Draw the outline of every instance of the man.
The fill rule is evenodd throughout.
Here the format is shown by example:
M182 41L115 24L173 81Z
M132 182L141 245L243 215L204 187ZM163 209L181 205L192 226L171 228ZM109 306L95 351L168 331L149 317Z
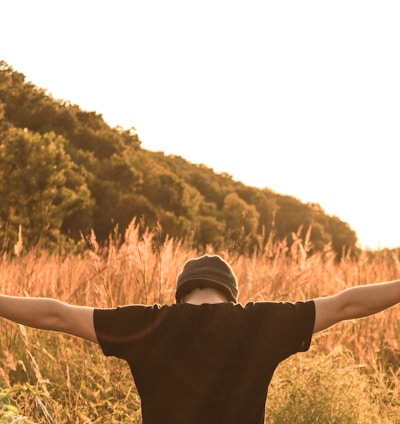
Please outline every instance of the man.
M400 280L351 288L332 296L294 303L282 302L251 302L244 306L237 303L239 291L236 277L230 265L218 256L204 256L187 261L177 279L176 304L160 306L129 305L112 309L100 309L70 305L53 299L0 296L0 316L31 327L64 332L100 344L105 355L112 355L126 360L131 368L142 403L143 424L161 423L174 424L219 423L260 424L264 422L265 406L269 382L277 365L293 353L308 350L313 334L341 321L363 317L379 312L400 302Z

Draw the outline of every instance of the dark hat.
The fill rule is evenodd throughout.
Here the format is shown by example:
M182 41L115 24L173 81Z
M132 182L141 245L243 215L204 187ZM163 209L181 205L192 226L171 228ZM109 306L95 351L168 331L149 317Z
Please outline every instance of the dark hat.
M184 264L182 271L177 277L176 288L176 301L179 302L183 296L194 288L207 287L212 287L221 290L232 301L237 302L239 292L238 287L237 279L230 265L218 255L205 255L198 258L191 259Z

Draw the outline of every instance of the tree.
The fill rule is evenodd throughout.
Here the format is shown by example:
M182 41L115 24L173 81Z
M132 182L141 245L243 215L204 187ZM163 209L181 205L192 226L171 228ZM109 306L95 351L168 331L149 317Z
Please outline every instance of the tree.
M211 216L201 216L196 220L197 228L195 237L197 245L204 248L208 245L212 245L215 249L219 249L224 243L225 224L219 221L215 218Z
M143 186L143 193L149 198L152 203L165 210L173 212L177 216L183 216L189 218L195 217L197 215L201 199L200 194L193 188L188 185L180 178L171 172L168 171L160 172L147 173Z
M231 244L233 249L237 250L241 253L254 247L257 242L257 231L259 223L259 214L255 207L255 206L248 204L235 193L230 193L225 198L222 210L222 215L226 224L228 244Z
M348 224L342 221L336 216L331 216L327 218L326 225L330 232L332 236L332 247L334 251L338 253L338 258L340 258L344 255L350 254L351 257L356 257L359 253L360 249L356 247L357 240L357 236L354 230L352 230Z
M44 245L56 241L60 236L60 230L66 218L79 213L88 214L91 204L89 191L78 169L64 150L65 139L52 133L42 135L33 133L26 130L13 128L0 133L0 214L2 225L3 237L7 236L4 229L8 228L8 237L15 238L19 225L24 229L24 240L29 245L34 245L41 241Z

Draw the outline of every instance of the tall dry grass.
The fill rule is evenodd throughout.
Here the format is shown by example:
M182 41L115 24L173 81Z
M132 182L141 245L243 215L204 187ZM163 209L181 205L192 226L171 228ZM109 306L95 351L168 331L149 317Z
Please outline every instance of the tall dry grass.
M319 422L370 422L395 423L400 411L398 397L400 389L399 364L399 308L393 308L378 315L354 322L342 323L317 335L314 339L310 352L293 357L279 367L272 385L268 404L268 423ZM140 423L140 403L126 363L103 356L97 346L72 337L25 328L2 320L0 335L0 422L57 423L113 423L121 422ZM111 239L106 248L99 248L93 233L91 240L92 250L81 255L55 254L33 251L17 256L4 255L0 262L0 291L5 294L52 297L75 304L108 307L131 303L174 303L175 278L186 260L203 253L190 249L177 240L167 239L162 245L154 243L156 234L148 231L141 235L136 223L132 222L122 242ZM268 300L291 301L328 295L352 286L400 278L399 258L391 252L382 252L372 256L365 251L356 262L345 256L338 264L328 245L324 252L309 254L311 248L308 237L303 241L295 235L290 249L285 242L276 242L270 237L259 252L250 257L222 251L214 252L211 245L206 249L206 253L218 253L231 263L240 283L240 302ZM303 415L294 420L295 413Z

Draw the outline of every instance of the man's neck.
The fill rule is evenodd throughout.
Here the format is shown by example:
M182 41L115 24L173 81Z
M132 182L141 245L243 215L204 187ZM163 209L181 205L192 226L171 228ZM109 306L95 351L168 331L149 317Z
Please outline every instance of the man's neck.
M224 303L229 302L225 295L218 290L211 288L207 287L205 288L198 288L193 290L186 295L183 300L183 303L187 303L195 305L208 304L213 304Z

